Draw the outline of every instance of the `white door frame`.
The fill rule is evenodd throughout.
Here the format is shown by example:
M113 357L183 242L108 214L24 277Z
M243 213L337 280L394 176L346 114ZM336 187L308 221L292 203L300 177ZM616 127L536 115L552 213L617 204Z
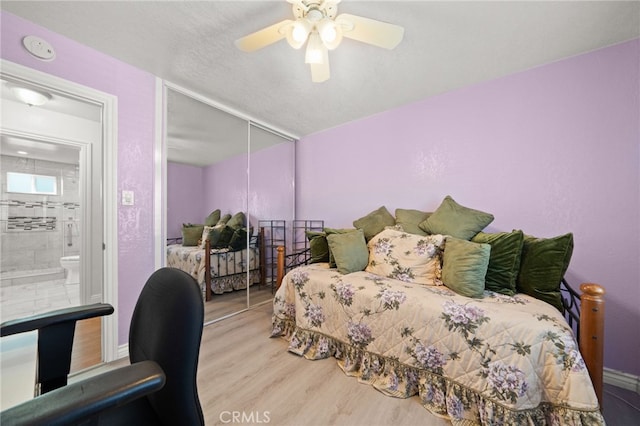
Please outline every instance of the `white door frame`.
M33 86L38 86L45 90L51 90L82 101L94 103L102 106L103 177L102 182L103 212L103 302L111 304L115 309L114 314L102 318L102 362L109 362L117 359L118 351L118 338L117 334L118 324L117 294L118 290L118 266L117 175L117 97L97 90L5 60L0 60L0 66L1 74L11 78L27 82Z

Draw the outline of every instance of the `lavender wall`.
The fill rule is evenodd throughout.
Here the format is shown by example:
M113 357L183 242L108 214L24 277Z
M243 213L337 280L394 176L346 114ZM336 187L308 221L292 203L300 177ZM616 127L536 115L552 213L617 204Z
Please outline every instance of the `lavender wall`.
M167 211L166 215L167 225L167 237L172 238L181 237L182 223L203 223L204 219L208 214L203 207L204 203L203 198L204 191L203 180L203 168L199 167L169 162L167 162Z
M215 209L220 209L223 215L227 213L234 214L241 211L247 213L247 172L248 162L247 155L243 154L204 168L203 175L204 188L203 207L205 212L205 216Z
M118 100L118 184L118 195L123 189L134 191L136 204L132 206L118 206L118 326L119 344L127 343L128 329L133 308L143 285L154 269L154 253L150 248L154 246L153 220L154 154L155 82L154 76L6 12L0 12L1 32L1 58L117 96ZM36 35L50 42L56 51L56 60L45 62L33 58L22 46L21 41L25 35Z
M324 218L328 226L350 226L353 220L384 204L393 213L395 208L414 208L432 212L448 193L461 204L493 213L496 218L489 230L508 231L517 228L542 238L569 232L574 232L576 245L568 276L573 284L591 280L607 287L605 366L636 375L640 375L640 328L632 325L640 324L640 240L639 65L640 40L635 40L432 98L303 138L297 146L296 177L297 218Z
M294 214L293 182L294 178L294 143L286 142L250 153L250 184L247 188L247 156L243 155L203 168L168 162L167 177L167 237L179 237L182 224L187 222L200 223L213 209L220 208L224 214L248 210L250 223L257 229L259 220L287 220L289 224Z
M255 223L259 220L292 220L294 215L294 158L295 152L293 142L284 142L262 150L252 153L250 157L250 176L249 209L251 220Z

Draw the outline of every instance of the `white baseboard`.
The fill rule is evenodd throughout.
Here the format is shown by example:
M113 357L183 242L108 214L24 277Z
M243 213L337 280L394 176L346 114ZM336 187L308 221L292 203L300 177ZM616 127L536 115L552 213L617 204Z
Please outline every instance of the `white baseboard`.
M129 357L128 344L124 344L124 345L119 346L117 352L117 359L127 358Z
M640 377L627 373L611 369L605 367L603 373L603 379L604 383L616 386L625 389L633 391L640 394Z

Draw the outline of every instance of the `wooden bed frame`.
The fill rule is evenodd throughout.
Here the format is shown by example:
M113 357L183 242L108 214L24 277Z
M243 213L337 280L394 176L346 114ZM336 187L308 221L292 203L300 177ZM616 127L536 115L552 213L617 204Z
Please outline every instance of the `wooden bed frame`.
M563 279L561 285L561 292L565 318L574 331L579 344L579 348L592 381L601 410L603 406L603 356L604 340L605 290L602 286L592 283L584 283L580 285L580 294L576 291ZM277 250L277 275L276 290L280 286L285 273L292 268L306 263L308 249L303 252L285 256L285 247L279 246ZM294 258L287 262L286 257Z

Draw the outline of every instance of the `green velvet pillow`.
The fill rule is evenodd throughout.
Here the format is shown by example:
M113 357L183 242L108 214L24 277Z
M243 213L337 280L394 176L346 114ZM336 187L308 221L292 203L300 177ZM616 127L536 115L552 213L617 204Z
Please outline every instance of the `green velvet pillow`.
M222 224L224 225L216 225L210 230L209 235L210 247L216 249L227 248L234 234L235 230L229 226Z
M362 229L366 240L368 241L381 231L385 229L386 226L391 226L395 225L395 219L384 206L383 206L358 219L353 222L353 226L357 229Z
M552 238L536 238L525 234L520 269L517 282L517 291L524 293L549 303L562 311L562 306L559 286L569 265L573 250L574 244L572 232Z
M345 233L335 233L327 236L328 244L335 260L338 271L342 274L346 274L359 271L363 271L366 267L368 263L368 259L369 251L364 236L364 232L360 229Z
M242 227L234 230L233 234L229 242L229 246L230 250L234 251L243 250L247 247L247 232L246 228Z
M216 225L223 225L227 223L231 218L231 214L226 214L222 216L221 216Z
M349 228L324 228L324 231L327 237L332 234L340 234L354 231L357 229ZM329 245L329 259L330 267L335 269L336 265L335 259L331 250L331 246Z
M309 240L310 256L310 263L314 263L329 262L329 248L326 235L324 232L306 231L305 233L308 240Z
M219 221L221 216L221 212L220 209L216 209L208 215L204 222L205 227L206 226L215 226L218 222Z
M521 231L512 231L514 232L488 233L481 232L472 238L471 242L490 244L491 250L488 268L485 280L485 289L511 296L515 295L518 274L520 269L520 264L522 252L524 235Z
M200 239L201 239L204 228L204 225L183 224L182 231L182 246L197 246Z
M429 212L423 212L418 210L408 209L401 209L399 208L395 210L395 216L396 224L401 226L404 232L424 236L428 234L418 226L423 222L433 214Z
M465 240L469 240L493 221L494 216L488 213L462 206L453 200L450 196L446 196L441 204L432 215L419 225L420 228L429 234L439 234L448 235Z
M491 249L490 244L484 244L476 243L452 237L447 237L445 245L443 259L442 280L445 286L461 295L474 298L482 298L485 285L485 278L488 267Z
M239 212L235 214L226 222L226 225L234 229L237 229L245 226L246 218L245 214L243 212Z

